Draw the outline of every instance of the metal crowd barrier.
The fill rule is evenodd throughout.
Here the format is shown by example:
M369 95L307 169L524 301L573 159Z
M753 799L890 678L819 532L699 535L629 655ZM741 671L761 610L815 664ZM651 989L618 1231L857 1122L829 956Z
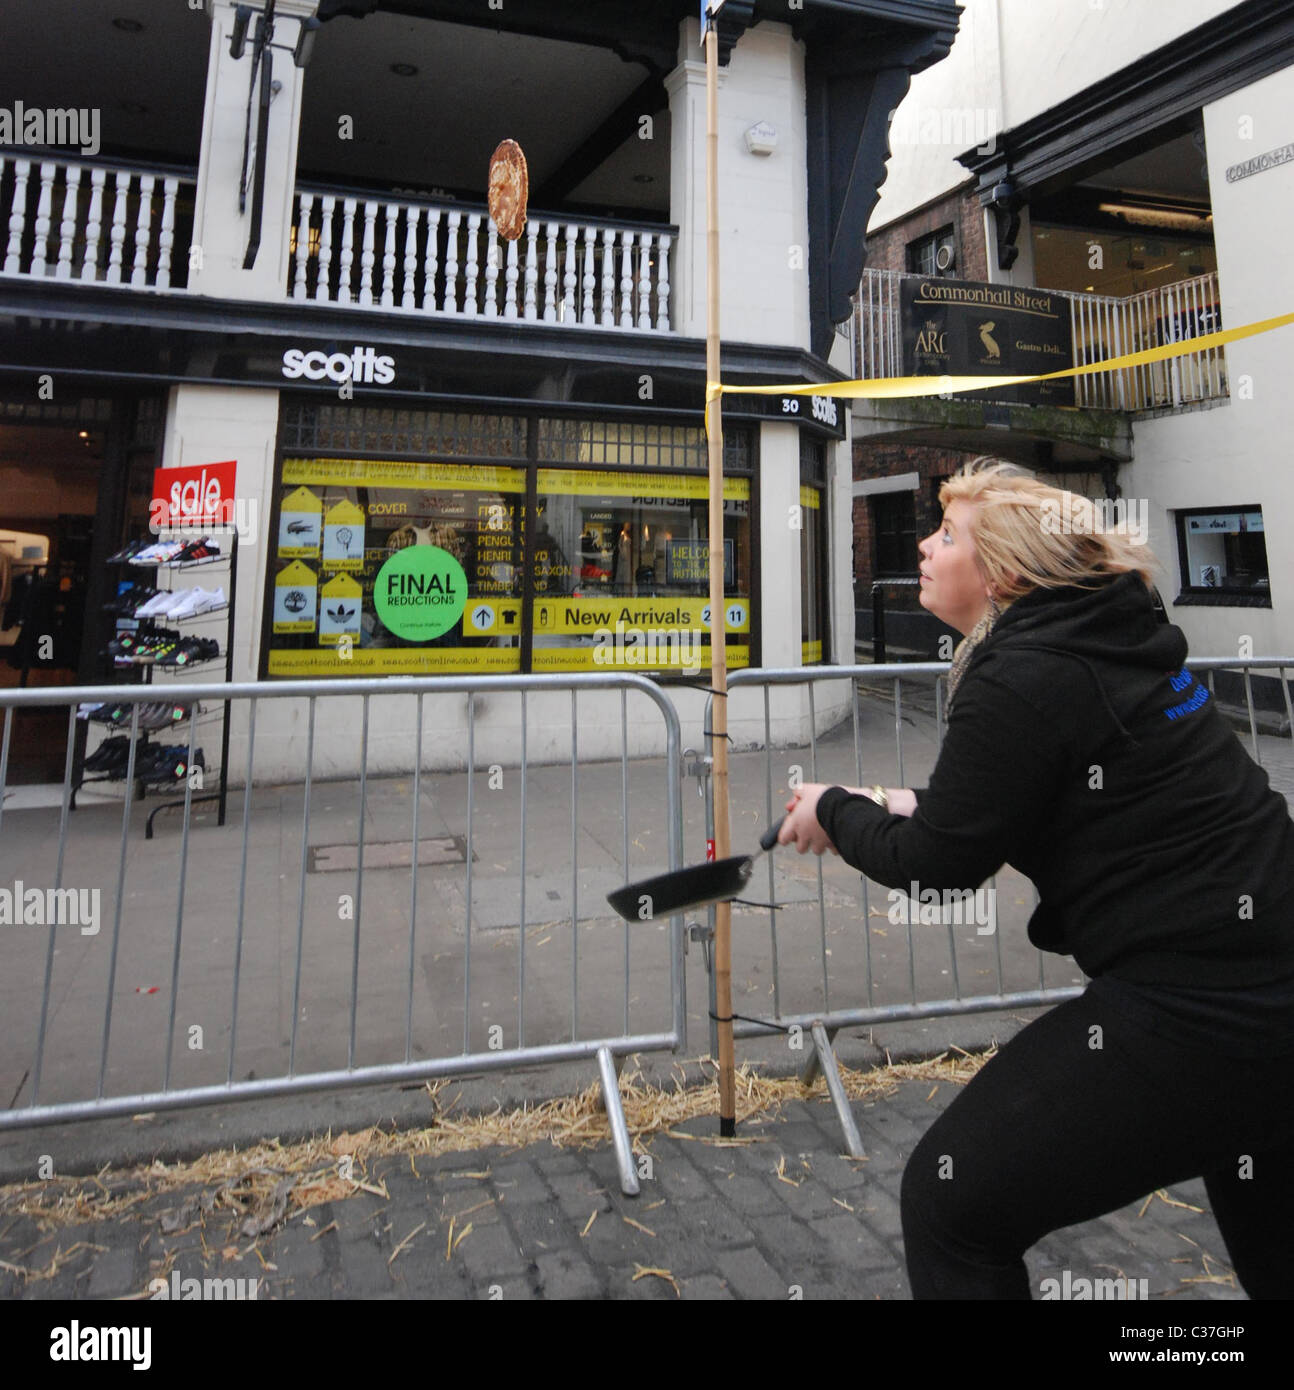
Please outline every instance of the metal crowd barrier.
M615 1074L626 1055L682 1047L686 1020L682 917L632 930L609 913L603 893L635 877L681 866L680 731L676 708L655 683L637 674L311 681L185 686L184 701L234 701L239 746L228 771L243 773L240 832L237 793L230 793L228 827L198 822L188 780L178 833L145 841L134 777L140 705L158 696L149 686L0 691L0 887L26 916L0 930L0 993L6 1024L0 1046L3 1130L365 1084L393 1083L596 1058L625 1192L638 1190ZM67 707L68 750L55 834L54 808L3 814L16 709ZM85 795L72 812L73 749L78 705L129 705L130 755L118 805ZM631 816L629 697L652 700L665 728L664 786L644 796L637 775ZM467 695L465 754L457 774L424 770L424 725L446 740L436 703ZM596 691L606 740L613 737L615 692L619 691L620 761L580 765L580 717ZM541 704L548 754L567 737L553 704L569 695L569 760L537 768L529 756L527 700ZM604 802L618 792L620 814L592 844L578 833L581 783L597 778ZM326 781L315 764L336 767L339 732L358 743L358 776ZM414 748L398 740L386 715L397 701L417 704ZM300 775L266 787L266 747L280 766L303 747ZM504 700L519 695L520 768L505 743L517 730L499 722ZM369 773L372 727L379 761L404 760L394 779ZM409 872L375 875L374 857L399 868L403 841ZM653 1016L655 1031L631 1030L631 994L636 1017ZM424 844L459 866L426 866ZM424 799L443 823L429 838ZM415 980L427 979L415 1029ZM631 838L654 858L631 863ZM188 765L194 763L195 720L189 725ZM477 719L477 702L488 701L489 721ZM569 1025L559 1001L569 983ZM257 714L272 733L257 740Z
M851 1154L862 1157L862 1143L839 1078L831 1042L841 1028L1053 1005L1079 995L1084 984L1048 984L1047 955L1028 944L1024 930L1038 895L1026 879L1004 894L995 874L982 901L991 905L992 923L948 921L948 904L941 904L938 919L946 929L944 965L933 955L940 928L886 894L892 911L878 914L875 903L886 892L829 855L815 860L809 896L787 897L803 890L803 880L785 883L787 859L767 854L748 888L747 908L767 914L767 952L758 952L771 971L770 1008L759 1009L760 1019L734 1013L737 1038L790 1032L807 1045L806 1085L822 1070ZM803 744L778 745L772 733L771 691L783 686L807 690L808 760L798 781L891 786L923 785L926 768L910 779L914 750L905 746L905 725L925 724L926 758L932 764L943 739L944 680L950 663L903 664L737 671L729 676L728 725L736 753L744 741L733 729L758 723L740 702L740 691L763 690L763 733L754 743L764 751L762 785L741 781L736 757L730 775L730 805L760 808L762 825L770 824L783 813L785 797L774 797L775 769L804 763ZM1217 669L1243 669L1253 757L1262 762L1250 672L1264 668L1278 671L1289 725L1294 726L1286 670L1294 660L1205 658L1187 663L1212 683ZM824 682L848 682L852 740L842 740L837 724L832 761L819 760L820 732L815 692ZM734 911L734 981L756 948ZM878 699L860 707L860 684L889 688L890 711L881 719ZM817 919L815 932L800 930L791 946L787 918L806 911ZM705 943L708 968L715 910L710 908L708 927L692 929ZM992 988L967 986L967 966L992 979ZM705 780L707 834L713 836L713 809L708 776ZM904 703L905 690L923 690L922 709ZM892 749L881 753L884 724L892 723ZM788 988L787 962L797 967L797 978ZM845 878L852 879L852 902L841 891ZM897 932L902 946L897 961L890 937ZM861 936L862 945L849 962L849 947ZM711 1018L715 1015L713 974L710 970ZM877 943L877 915L888 918ZM706 730L711 729L712 696L706 707ZM717 1038L711 1022L711 1049L717 1057ZM779 900L777 874L783 874L785 890ZM890 959L874 958L882 943ZM834 876L835 890L827 892L827 875ZM1036 987L1024 981L1036 972ZM1015 896L1024 887L1028 901Z
M1 1130L368 1084L388 1084L578 1060L597 1060L625 1192L638 1189L615 1073L625 1055L687 1046L684 917L631 927L608 914L604 890L684 862L680 721L671 698L645 676L611 674L186 685L183 699L234 702L241 792L229 795L229 826L194 812L193 782L184 785L181 825L149 842L132 774L140 705L157 696L153 687L0 691L0 899L0 1001L6 1025L0 1037ZM763 902L734 906L734 982L739 1038L798 1031L806 1048L806 1081L822 1069L852 1154L863 1152L831 1048L840 1028L1050 1005L1074 997L1083 987L1022 937L1036 895L1024 880L990 881L993 921L918 921L841 861L781 853L766 856L748 891ZM781 813L780 780L920 785L943 740L943 663L737 671L729 675L734 850ZM57 809L5 812L17 709L66 708L69 746ZM132 755L118 802L71 796L77 705L109 701L131 706ZM652 700L665 724L664 790L630 776L630 696ZM1294 658L1192 659L1196 673L1242 672L1253 756L1263 761L1251 673L1277 670L1287 719L1294 725L1286 673ZM582 697L598 694L604 753L619 691L619 761L580 762ZM462 754L456 772L424 768L425 729ZM413 703L417 729L411 750L382 718L394 700ZM438 700L467 695L462 743L435 714ZM358 774L338 774L337 731L358 742ZM798 706L779 695L778 721L811 737L774 738L773 692L802 687ZM510 697L519 700L520 767L501 711ZM527 701L538 702L545 743L534 758ZM299 774L270 781L267 746L283 768L301 751ZM686 769L703 781L708 834L714 834L706 758ZM839 685L832 719L820 719L818 692L831 681ZM580 833L580 798L598 808L598 834ZM711 924L690 928L710 960ZM1294 759L1279 745L1284 774L1294 788ZM558 717L569 699L569 757ZM427 864L424 844L444 857Z

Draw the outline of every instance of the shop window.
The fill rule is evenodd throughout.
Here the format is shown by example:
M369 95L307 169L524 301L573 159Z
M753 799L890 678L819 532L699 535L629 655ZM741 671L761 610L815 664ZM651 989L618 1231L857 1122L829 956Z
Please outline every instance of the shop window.
M599 467L616 466L708 470L708 453L704 430L694 427L564 419L542 419L537 422L538 458ZM724 431L724 473L750 471L750 437L745 431Z
M265 674L282 677L583 670L696 671L708 664L708 479L703 472L664 469L660 456L704 467L704 432L690 428L365 409L348 412L294 402L285 410L265 610ZM733 668L749 664L753 578L750 517L752 478L726 476L724 543L728 661ZM345 438L367 452L381 439L403 441L416 458L317 456L306 451ZM729 459L750 468L750 435L734 430ZM544 443L551 463L526 463L530 439ZM535 501L534 533L526 553L527 494ZM489 461L516 456L522 466ZM555 466L597 462L604 467Z
M1270 580L1262 508L1248 506L1228 509L1184 511L1177 513L1178 547L1182 592L1178 602L1236 602L1270 607Z
M909 243L907 247L907 267L909 272L931 277L938 276L950 277L956 274L956 241L954 228L951 224L928 235Z
M1036 284L1056 290L1123 297L1217 272L1216 250L1207 236L1175 236L1165 231L1117 230L1099 217L1087 228L1034 221L1032 232ZM1218 305L1203 302L1187 311L1199 316L1201 323L1191 326L1189 334L1212 332L1218 325Z
M468 670L502 674L520 670L521 606L521 524L525 494L525 471L499 465L287 456L281 463L267 604L268 672L270 676L369 676L385 674L435 674Z
M696 671L709 665L709 589L708 480L705 476L540 468L534 564L533 671L615 670ZM752 573L749 478L725 478L724 493L725 624L727 663L732 668L749 665Z
M917 543L914 496L910 491L873 494L869 501L872 511L872 524L875 547L875 573L877 577L911 576L917 572L919 562Z

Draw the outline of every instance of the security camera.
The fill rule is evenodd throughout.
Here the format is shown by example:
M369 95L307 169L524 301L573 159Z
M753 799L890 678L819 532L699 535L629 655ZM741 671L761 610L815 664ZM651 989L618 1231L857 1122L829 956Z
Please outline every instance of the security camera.
M1014 184L1007 179L993 186L991 200L994 205L1005 206L1014 198L1016 191Z

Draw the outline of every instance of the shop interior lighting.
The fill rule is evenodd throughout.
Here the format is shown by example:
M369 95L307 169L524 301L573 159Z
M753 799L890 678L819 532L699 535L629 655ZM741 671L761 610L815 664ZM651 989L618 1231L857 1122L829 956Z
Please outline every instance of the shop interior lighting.
M1103 213L1119 218L1136 225L1166 230L1196 232L1212 230L1212 214L1164 207L1153 207L1128 203L1100 203L1099 210Z

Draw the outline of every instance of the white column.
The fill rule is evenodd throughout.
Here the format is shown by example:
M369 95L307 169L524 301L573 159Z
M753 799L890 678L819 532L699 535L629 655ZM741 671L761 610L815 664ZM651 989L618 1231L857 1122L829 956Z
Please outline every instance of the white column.
M801 347L809 346L807 115L804 49L788 24L768 18L743 35L719 80L719 219L721 242L721 333L725 340ZM697 42L698 19L690 15L680 27L680 65L665 80L671 112L671 221L679 227L674 274L676 298L675 331L694 337L704 336L706 316L706 218L705 195L706 114L704 67ZM749 151L744 134L757 121L768 122L778 133L777 147L767 156Z
M293 290L293 299L305 300L307 291L307 270L310 235L310 222L316 195L310 194L300 194L298 201L297 228L295 262L295 276Z
M402 308L411 309L416 307L415 283L417 270L417 242L419 226L422 216L422 208L415 206L408 206L405 210L405 252L403 266L403 274L401 304ZM430 242L434 252L434 236Z
M56 273L56 279L64 280L72 278L72 249L76 231L77 205L82 173L80 165L69 165L66 171L66 182L64 194L62 220L60 226L60 243Z
M332 255L333 222L335 209L335 195L323 195L321 202L322 219L318 263L318 271L314 299L327 301L330 297L330 278Z
M272 548L265 540L273 503L273 475L279 416L279 392L265 389L181 385L171 388L163 436L162 467L173 468L225 460L236 460L236 516L249 530L240 537L236 610L234 616L234 680L256 680L267 569ZM227 583L228 566L211 569L212 585ZM241 718L236 701L231 718L233 728ZM231 756L231 767L246 768L245 747L241 765Z
M143 173L140 178L135 238L134 260L130 284L137 287L147 284L147 267L150 237L153 193L157 176Z
M87 219L84 256L80 276L82 280L95 280L97 276L97 260L102 228L102 208L106 171L101 168L93 168L90 175L90 185L91 191Z
M670 106L671 158L671 184L670 219L678 228L672 277L675 308L673 318L674 331L690 337L706 336L706 198L705 194L706 128L706 72L699 45L684 48L685 60L665 79ZM681 27L684 46L693 41L698 28L690 20ZM728 70L719 70L719 103L722 112ZM721 182L723 153L721 148Z
M5 274L17 274L21 268L21 244L25 223L28 180L30 175L31 161L26 159L14 159L15 185L9 221L9 242L4 267ZM0 159L0 170L4 160Z
M560 230L558 223L550 221L546 225L546 243L547 251L545 263L545 297L543 318L545 322L556 322L557 249Z
M239 193L252 52L250 38L240 61L230 57L229 41L234 19L234 0L206 0L212 20L192 243L201 248L201 258L189 276L190 292L221 297L278 302L288 299L291 275L290 240L295 194L297 151L304 72L294 66L290 53L277 48L273 54L273 78L282 85L270 106L267 148L256 155L265 170L265 190L259 252L252 270L242 270L249 237L252 200L248 191L246 211L239 213ZM317 0L277 0L274 43L293 47L301 18L313 16ZM255 131L257 92L253 96L253 139Z
M424 283L422 305L423 311L435 311L437 307L436 288L438 265L438 240L441 210L436 208L428 208L427 213L428 223L424 267Z
M761 544L760 605L762 640L762 664L769 668L795 667L801 665L801 531L793 528L794 507L799 507L799 426L768 421L760 427L760 484L761 506L759 520Z
M37 210L34 221L35 243L31 271L32 276L43 276L46 272L48 244L52 223L51 216L54 178L57 171L57 165L53 160L40 163L40 180Z

